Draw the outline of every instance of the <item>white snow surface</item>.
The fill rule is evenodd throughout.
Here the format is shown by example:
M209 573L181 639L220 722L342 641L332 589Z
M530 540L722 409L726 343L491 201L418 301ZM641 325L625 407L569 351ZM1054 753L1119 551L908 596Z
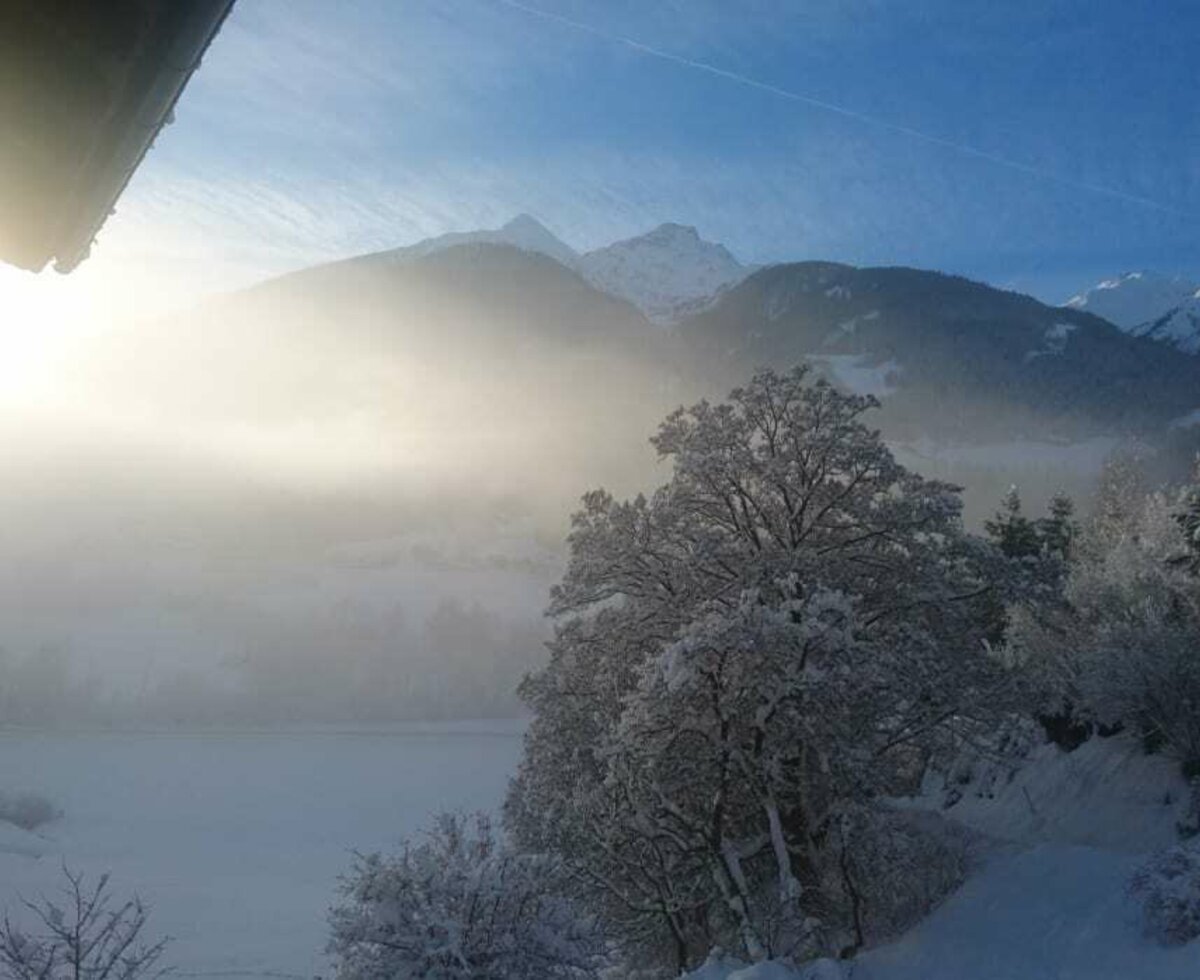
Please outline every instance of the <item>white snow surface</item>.
M805 964L798 968L781 961L764 961L750 966L734 958L715 953L702 966L684 975L680 980L843 980L848 976L840 964L830 959L822 959Z
M884 397L896 391L895 382L901 367L893 360L875 364L869 355L847 354L832 355L808 355L810 361L825 369L835 385L853 394Z
M499 802L520 754L522 722L498 721L404 726L382 730L345 729L284 733L0 734L0 777L8 789L38 791L63 809L64 817L31 835L0 822L0 907L13 908L19 898L57 897L63 863L91 877L110 870L114 897L138 893L153 907L149 929L174 937L165 959L179 977L311 977L328 974L326 912L336 899L337 878L351 868L354 852L388 848L425 825L432 811L443 808L493 809Z
M1010 779L992 779L985 771L977 781L948 787L940 777L927 777L921 797L894 802L904 808L933 810L995 840L1026 844L1049 843L1092 846L1116 851L1145 852L1169 846L1177 841L1176 823L1184 817L1188 801L1188 788L1180 774L1178 761L1163 755L1146 755L1136 737L1091 738L1072 752L1065 752L1050 742L1036 747ZM958 789L962 797L950 807L944 807L946 789Z
M1029 361L1040 357L1057 355L1063 352L1070 336L1077 328L1076 324L1059 322L1053 325L1045 331L1043 347L1026 352L1025 360Z
M0 820L0 863L4 860L6 855L15 855L33 858L40 858L49 848L47 841L38 835L24 830L14 825Z
M1195 426L1200 426L1200 407L1185 415L1173 420L1170 424L1169 428L1187 428Z
M1127 273L1106 281L1070 299L1065 305L1101 316L1131 334L1162 340L1188 353L1200 354L1200 284L1180 276L1167 276L1147 271Z
M640 236L621 241L581 255L578 270L597 288L630 301L655 322L669 323L704 306L724 290L742 280L751 270L744 266L722 245L704 240L694 227L668 223Z
M352 851L388 848L424 825L435 808L495 808L519 756L521 722L479 722L403 726L386 730L334 729L291 733L0 734L0 770L9 790L41 792L63 808L65 816L34 835L0 823L0 905L56 892L62 862L91 876L111 870L116 894L139 892L153 907L152 928L175 937L168 957L181 977L307 977L327 975L325 913L334 899L337 876L350 868ZM1176 764L1161 756L1145 756L1134 738L1093 739L1069 754L1047 744L1034 749L1011 780L959 784L964 796L944 809L944 785L929 779L920 797L895 804L940 812L999 841L976 873L936 911L896 942L867 951L850 964L825 960L798 968L781 963L746 964L716 956L686 980L1181 980L1200 976L1200 940L1175 948L1161 948L1142 936L1136 908L1125 892L1129 875L1149 851L1170 842L1185 790Z
M850 980L1142 980L1183 980L1200 976L1200 940L1175 948L1160 947L1141 935L1135 907L1126 894L1128 878L1141 859L1132 855L1095 848L1045 843L1026 850L996 854L944 904L899 941L861 954L847 974Z

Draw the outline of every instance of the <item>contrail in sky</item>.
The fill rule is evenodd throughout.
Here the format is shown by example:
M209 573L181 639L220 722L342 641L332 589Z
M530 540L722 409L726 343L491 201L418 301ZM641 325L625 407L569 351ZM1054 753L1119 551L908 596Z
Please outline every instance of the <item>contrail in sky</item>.
M1190 213L1149 198L1105 186L1077 180L969 145L947 139L843 106L787 89L701 61L691 59L579 21L514 0L494 0L504 6L629 48L642 54L714 76L794 102L806 105L874 127L937 146L1036 178L1180 217L1193 217Z

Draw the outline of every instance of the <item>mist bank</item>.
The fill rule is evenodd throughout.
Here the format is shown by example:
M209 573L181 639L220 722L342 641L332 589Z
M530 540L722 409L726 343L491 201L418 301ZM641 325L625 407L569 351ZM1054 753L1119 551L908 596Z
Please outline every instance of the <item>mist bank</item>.
M168 656L157 662L114 664L113 658L59 647L44 647L26 652L0 651L0 727L44 729L235 728L288 727L351 723L371 725L470 718L517 718L523 714L516 691L520 677L538 665L546 631L536 618L502 615L476 603L443 598L425 618L413 620L399 606L389 611L369 610L347 603L307 616L286 617L259 636L245 636L243 653L205 664Z
M208 302L188 315L94 336L60 365L57 388L35 400L0 402L0 437L8 463L0 494L0 647L8 651L2 724L248 724L498 715L518 711L514 690L525 671L541 662L547 589L561 574L569 518L584 491L601 486L623 498L661 485L665 473L648 439L668 411L701 398L720 400L762 361L781 367L806 360L838 386L881 399L869 416L905 466L963 486L967 526L978 527L1013 483L1032 511L1063 489L1085 508L1104 458L1133 446L1154 482L1183 479L1200 440L1200 427L1131 428L1069 404L1063 377L1127 342L1084 313L1062 339L1063 355L1089 330L1099 338L1049 369L1047 351L1025 362L1020 345L1041 344L1059 313L1028 300L952 279L936 305L940 279L923 273L918 311L901 317L912 276L872 278L808 264L745 281L711 309L666 329L547 257L498 246L469 246L401 263L376 257L314 269ZM1009 331L1009 382L1019 363L1033 363L1058 393L1032 402L1024 384L983 383L996 335ZM1135 369L1112 395L1117 408L1160 357L1129 338ZM1148 396L1143 418L1177 410L1184 367L1167 377L1162 405ZM939 339L937 360L919 368L922 316ZM955 335L971 368L951 364Z

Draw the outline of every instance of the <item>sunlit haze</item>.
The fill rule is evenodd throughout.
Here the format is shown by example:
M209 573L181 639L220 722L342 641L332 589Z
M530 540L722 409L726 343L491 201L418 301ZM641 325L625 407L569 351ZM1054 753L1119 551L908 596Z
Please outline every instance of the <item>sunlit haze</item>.
M161 980L160 964L187 978L359 980L1196 980L1200 969L1200 2L1180 0L235 0L6 0L0 13L0 258L0 524L0 980ZM69 273L20 271L51 259L70 268L102 216L89 256ZM91 882L147 901L88 905Z

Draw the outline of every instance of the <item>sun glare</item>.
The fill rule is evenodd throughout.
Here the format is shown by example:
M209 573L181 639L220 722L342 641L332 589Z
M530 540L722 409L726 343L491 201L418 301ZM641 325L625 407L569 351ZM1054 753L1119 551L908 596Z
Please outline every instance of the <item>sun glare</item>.
M65 345L80 312L71 295L75 291L63 280L56 281L52 272L37 276L7 267L0 267L0 400L6 403L40 400L52 385L52 363Z

